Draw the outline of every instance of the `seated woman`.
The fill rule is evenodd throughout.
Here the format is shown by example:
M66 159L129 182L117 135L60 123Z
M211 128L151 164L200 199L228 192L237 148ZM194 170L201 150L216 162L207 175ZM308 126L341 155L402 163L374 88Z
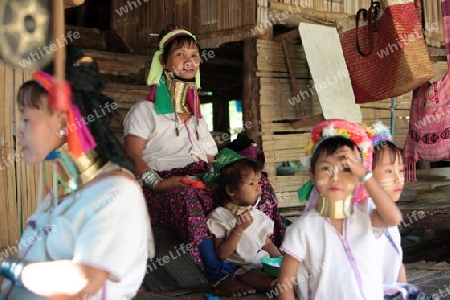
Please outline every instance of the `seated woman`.
M66 46L67 53L66 66L67 74L66 78L72 91L72 99L55 99L48 95L53 86L53 66L33 73L33 80L25 83L20 88L17 101L21 112L21 118L17 136L23 152L23 158L27 164L41 163L41 179L39 187L37 211L28 218L28 227L21 236L18 258L8 257L1 264L1 275L5 277L2 288L2 298L11 300L44 299L132 299L136 294L145 275L148 249L153 257L154 249L146 247L150 221L145 210L145 202L141 188L128 168L133 166L109 129L110 115L115 103L102 94L103 84L96 64L91 57L85 57L78 47ZM53 187L49 189L46 178L53 175ZM98 118L93 118L96 109L105 113ZM42 202L42 190L47 187L47 195ZM46 174L48 169L52 169L52 174ZM81 121L88 119L89 123Z
M168 25L160 34L159 48L152 61L148 82L151 86L148 98L132 107L124 120L125 148L126 152L136 165L136 174L143 187L153 225L166 228L173 228L179 233L183 242L193 244L194 250L190 253L199 264L201 261L197 247L209 234L206 222L206 216L216 205L213 200L211 190L198 188L185 184L181 181L187 176L200 176L208 171L217 153L217 147L200 112L200 103L197 90L200 86L199 78L200 48L192 34L179 25ZM266 208L265 212L276 224L275 233L272 237L276 245L280 245L283 233L275 194L267 179L263 177L262 184L263 193L261 204Z

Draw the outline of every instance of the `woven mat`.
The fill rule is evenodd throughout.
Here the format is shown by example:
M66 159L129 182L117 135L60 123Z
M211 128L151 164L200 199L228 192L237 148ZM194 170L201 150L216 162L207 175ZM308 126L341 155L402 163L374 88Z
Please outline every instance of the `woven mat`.
M133 300L173 300L177 298L169 296L164 295L160 295L151 293L146 292L148 293L143 293L136 296Z
M172 259L167 263L159 265L156 261L149 263L147 271L148 271L144 279L143 284L147 290L154 292L163 292L167 295L175 296L211 288L210 284L199 269L189 254L186 254L179 256ZM163 262L162 258L159 262Z

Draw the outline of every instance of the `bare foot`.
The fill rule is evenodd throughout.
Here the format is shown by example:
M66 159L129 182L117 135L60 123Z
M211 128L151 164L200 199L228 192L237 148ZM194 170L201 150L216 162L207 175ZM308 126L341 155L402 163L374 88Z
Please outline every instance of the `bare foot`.
M231 297L242 297L247 295L251 295L256 293L256 290L244 284L236 279L230 278L226 278L219 284L219 288L218 293L220 296Z

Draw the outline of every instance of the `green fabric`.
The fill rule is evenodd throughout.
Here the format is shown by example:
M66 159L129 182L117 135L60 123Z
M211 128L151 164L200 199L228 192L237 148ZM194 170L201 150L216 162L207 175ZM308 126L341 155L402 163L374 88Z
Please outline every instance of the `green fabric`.
M213 167L213 171L211 172L206 173L202 178L203 181L206 185L211 186L218 183L219 181L220 175L220 171L224 166L237 160L242 159L242 156L232 150L228 148L224 148L217 154L215 159L212 163Z
M314 186L312 182L312 180L308 180L302 187L298 189L297 194L298 192L298 198L300 202L308 201L312 190L313 190Z
M155 100L154 104L155 106L155 110L157 114L163 114L174 113L174 110L172 102L167 87L165 79L164 78L160 81L162 82L157 86L155 94Z

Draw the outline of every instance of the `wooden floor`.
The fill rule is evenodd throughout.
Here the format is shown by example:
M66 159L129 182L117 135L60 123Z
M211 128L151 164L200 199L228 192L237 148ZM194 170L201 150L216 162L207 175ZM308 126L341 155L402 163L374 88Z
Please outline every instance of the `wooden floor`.
M408 282L414 284L418 286L426 293L430 295L438 295L442 299L450 295L450 264L443 262L439 263L427 262L421 262L417 263L405 264L407 272Z

